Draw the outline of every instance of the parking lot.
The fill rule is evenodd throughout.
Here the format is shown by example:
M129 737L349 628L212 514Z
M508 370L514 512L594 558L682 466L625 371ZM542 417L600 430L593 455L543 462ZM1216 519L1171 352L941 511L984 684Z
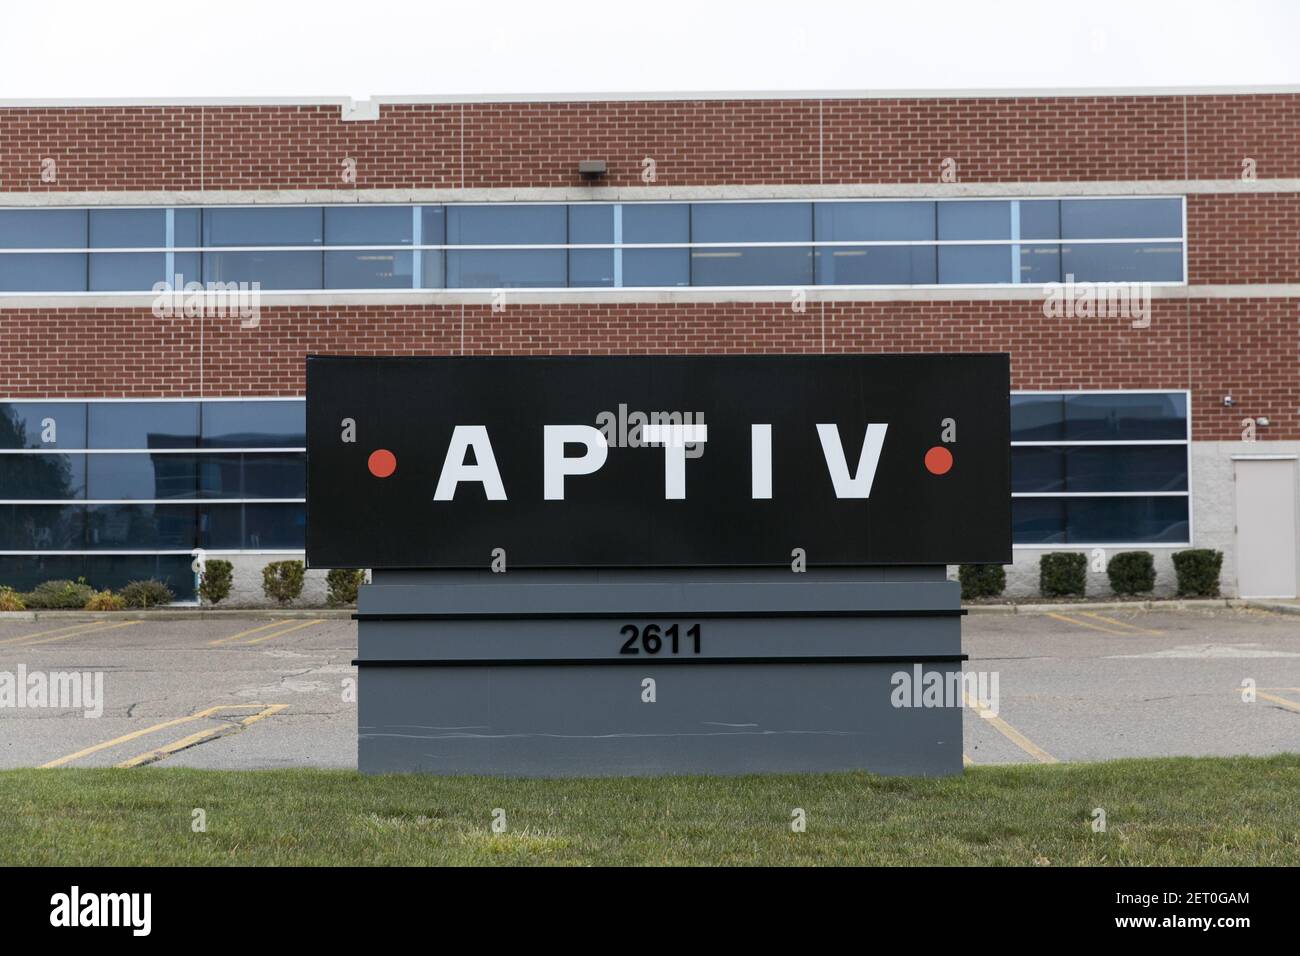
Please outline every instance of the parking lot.
M289 767L355 767L355 622L341 617L274 618L250 612L248 617L137 620L126 616L75 621L55 618L0 623L0 672L35 674L78 672L103 674L102 715L88 719L83 708L9 707L0 708L0 766L175 766L230 769ZM998 675L996 715L965 711L964 751L969 764L1084 761L1171 755L1261 755L1300 750L1300 617L1253 609L1104 610L1078 609L1048 613L973 613L963 621L967 669ZM1242 700L1245 681L1253 681L1254 701Z

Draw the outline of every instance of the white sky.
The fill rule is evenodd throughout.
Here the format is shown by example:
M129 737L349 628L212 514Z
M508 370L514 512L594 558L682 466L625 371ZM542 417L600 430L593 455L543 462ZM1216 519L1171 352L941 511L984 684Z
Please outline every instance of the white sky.
M0 7L0 100L111 97L435 95L439 94L658 91L1176 86L1300 84L1300 2L1290 0L1152 2L1148 0L1051 0L1014 2L922 0L747 0L588 0L581 2L486 0L356 0L187 2L183 0L39 0Z

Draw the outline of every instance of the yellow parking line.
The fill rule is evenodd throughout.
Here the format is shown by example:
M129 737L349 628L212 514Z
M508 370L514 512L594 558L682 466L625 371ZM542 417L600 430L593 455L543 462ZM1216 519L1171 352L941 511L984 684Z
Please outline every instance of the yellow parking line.
M28 642L17 646L32 646L61 641L69 638L94 634L96 635L104 632L130 626L141 623L140 621L126 621L113 624L97 625L89 629Z
M963 762L963 766L966 767L974 765L974 763L971 759L967 754L963 753L962 756Z
M102 622L98 621L81 622L31 634L26 634L0 640L0 645L11 644L17 644L30 639L81 628L93 627Z
M130 758L115 765L116 768L125 769L156 762L172 754L214 737L227 735L241 730L262 719L287 708L285 704L267 706L261 711L234 723L200 731L165 745Z
M982 720L986 720L1005 737L1027 754L1042 763L1048 764L1059 763L1057 759L1030 741L1022 734L999 717L995 716L975 700L963 693L966 705L976 712Z
M313 619L287 628L283 630L244 641L238 642L242 645L252 645L283 636L290 633L313 625L323 623L325 619Z
M274 620L266 624L240 632L230 636L210 641L208 645L218 645L234 641L240 638L265 630L283 625L286 621L282 620Z
M1093 612L1086 612L1079 612L1085 616L1111 624L1120 627L1129 629L1134 632L1151 635L1163 635L1162 631L1143 628L1115 619Z
M1300 704L1278 696L1256 690L1256 696L1289 710L1300 713Z
M222 705L214 706L190 715L162 722L143 729L131 732L83 749L40 765L42 769L58 767L81 758L158 731L211 716L220 711L225 710L267 706L260 704L242 704L238 705Z
M1120 631L1077 619L1066 615L1050 612L1045 612L1047 616L1055 619L1087 628L1115 635L1125 636L1131 632Z

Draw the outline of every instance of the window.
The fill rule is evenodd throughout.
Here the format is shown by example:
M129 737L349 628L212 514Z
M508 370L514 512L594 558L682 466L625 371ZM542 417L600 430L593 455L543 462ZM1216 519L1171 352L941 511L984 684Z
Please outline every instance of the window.
M85 578L96 587L116 587L142 577L159 577L184 599L194 595L189 553L198 546L216 550L302 550L305 531L305 405L301 399L288 400L0 402L0 576L0 584L28 587L52 577Z
M812 248L806 244L812 240L813 224L811 203L704 203L691 206L691 284L697 286L732 286L811 285L813 281ZM755 241L791 244L753 247L718 245ZM699 244L711 244L710 248L701 248Z
M37 249L84 249L87 244L87 212L82 210L40 209L0 210L0 292L82 291L86 289L86 255L82 252L21 252L5 250Z
M1190 542L1189 424L1187 398L1184 392L1015 393L1011 399L1013 543L1026 546L1133 544L1186 544Z
M787 201L505 203L421 206L373 205L89 209L0 209L0 293L73 292L149 292L158 281L259 283L261 289L303 292L333 290L641 288L716 287L1008 285L1067 281L1184 282L1183 200L1179 198L1100 198Z
M416 217L420 211L401 206L385 207L360 207L327 207L324 211L324 237L327 246L387 246L410 247L413 243ZM344 251L326 251L324 263L324 287L328 289L350 289L413 288L414 253L408 250L389 248L385 249L352 249Z
M310 290L323 288L323 257L319 249L323 241L323 210L319 207L275 207L271 208L210 208L203 211L203 247L208 248L233 247L266 247L226 252L205 252L203 256L203 282L259 282L262 290ZM290 251L272 251L277 247L295 247Z
M831 245L817 247L817 284L822 285L928 285L937 282L936 247L932 244L936 237L935 202L904 201L899 202L821 203L815 205L816 240L829 243L846 241L878 243L874 245L837 246Z
M564 246L567 241L567 208L561 205L489 206L453 206L447 208L447 246ZM562 288L567 286L567 255L565 249L502 249L467 250L448 248L447 253L448 288Z

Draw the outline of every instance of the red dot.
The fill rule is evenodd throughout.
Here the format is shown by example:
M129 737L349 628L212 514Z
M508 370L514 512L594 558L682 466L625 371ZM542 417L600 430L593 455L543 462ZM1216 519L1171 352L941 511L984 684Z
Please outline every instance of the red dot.
M378 449L371 453L368 460L368 468L372 475L379 478L388 478L396 469L396 459L392 452L385 449Z
M937 475L946 474L951 468L953 464L953 456L947 448L940 446L934 446L927 451L924 458L925 467L931 473Z

